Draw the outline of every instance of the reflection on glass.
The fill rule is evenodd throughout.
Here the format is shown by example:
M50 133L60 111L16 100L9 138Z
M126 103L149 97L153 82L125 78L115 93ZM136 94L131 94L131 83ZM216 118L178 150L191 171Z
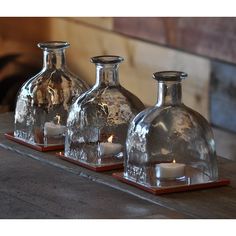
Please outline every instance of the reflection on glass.
M153 78L158 81L158 100L155 106L146 109L138 114L132 121L129 127L126 144L127 152L127 158L125 158L125 166L124 177L131 180L147 186L167 186L198 183L202 183L218 179L218 173L216 157L215 144L211 128L206 119L201 116L200 114L186 106L182 102L182 96L181 81L187 77L186 73L174 71L165 71L154 73Z
M71 108L67 122L68 129L66 134L65 147L65 155L69 158L87 163L93 165L108 165L122 162L125 149L125 143L129 121L139 112L145 107L140 100L120 85L118 74L119 65L123 60L123 58L116 56L98 56L91 59L91 60L96 66L96 82L94 86L84 94L78 98Z
M24 140L29 143L46 146L64 144L65 128L69 108L73 100L88 89L88 85L70 72L67 67L65 61L65 49L70 46L67 42L53 41L51 42L39 43L38 45L43 51L43 68L37 75L25 82L20 90L18 95L15 113L15 121L14 136Z

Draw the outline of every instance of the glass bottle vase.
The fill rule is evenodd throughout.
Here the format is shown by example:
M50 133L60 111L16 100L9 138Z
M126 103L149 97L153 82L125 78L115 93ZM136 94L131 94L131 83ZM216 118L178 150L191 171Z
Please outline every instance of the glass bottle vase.
M130 180L149 187L172 186L184 184L204 183L209 181L213 181L218 178L218 174L215 145L213 134L210 126L206 119L197 112L184 105L182 101L182 94L181 81L187 77L186 73L175 71L154 72L153 78L158 81L158 99L156 105L146 109L137 115L132 121L129 127L126 144L127 154L125 161L124 177Z
M69 43L58 41L48 41L50 42L39 43L37 46L43 50L43 68L39 73L24 83L18 94L15 112L14 132L14 136L23 140L29 143L43 146L62 145L64 144L66 126L66 122L70 105L75 99L77 97L89 88L87 84L69 71L66 64L65 57L65 49L69 47Z
M123 158L125 150L125 143L129 121L144 108L143 103L134 95L120 85L118 71L119 73L119 64L123 61L122 57L110 55L92 57L90 61L96 65L96 82L94 86L84 94L78 98L71 108L67 122L68 131L67 129L65 144L65 153L66 157L95 166L99 166L110 165L116 163L123 162Z

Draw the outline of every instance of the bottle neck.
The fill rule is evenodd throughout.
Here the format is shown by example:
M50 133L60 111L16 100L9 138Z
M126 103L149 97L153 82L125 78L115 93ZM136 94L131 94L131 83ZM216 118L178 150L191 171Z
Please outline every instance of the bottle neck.
M96 64L96 85L102 85L107 87L108 86L119 86L119 68L119 64Z
M158 83L158 100L156 106L171 106L178 105L182 103L182 89L181 82L179 81L170 81L166 82L160 81Z
M63 49L59 49L61 50L52 50L50 51L44 50L43 55L43 68L47 69L49 68L53 69L57 69L66 67L65 60L65 50Z

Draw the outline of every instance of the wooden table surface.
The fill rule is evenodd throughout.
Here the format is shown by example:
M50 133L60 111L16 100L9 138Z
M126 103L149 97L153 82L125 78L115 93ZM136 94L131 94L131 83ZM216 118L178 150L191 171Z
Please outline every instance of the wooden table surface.
M221 158L218 159L220 177L229 178L231 182L230 186L188 192L174 193L158 196L153 195L118 181L111 176L112 172L100 173L94 172L62 160L57 157L54 152L46 153L42 153L5 139L4 133L13 130L13 113L0 114L0 218L31 218L35 219L42 218L91 218L96 219L101 218L105 219L114 218L152 218L161 219L165 218L169 219L182 218L198 218L202 219L209 218L236 218L236 162Z

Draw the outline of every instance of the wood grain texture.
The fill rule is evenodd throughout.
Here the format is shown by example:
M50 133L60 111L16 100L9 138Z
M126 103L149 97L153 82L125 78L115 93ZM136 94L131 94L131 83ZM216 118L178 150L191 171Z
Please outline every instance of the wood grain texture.
M10 55L18 55L17 60L12 60L6 65L1 65L2 67L0 71L0 112L8 111L15 109L16 96L18 91L24 82L40 71L42 64L42 51L37 46L38 42L47 40L49 30L49 24L48 26L49 18L33 18L29 17L15 18L2 17L0 20L0 41L1 45L0 58L3 58Z
M236 116L236 66L227 64L220 62L212 62L211 67L210 94L210 115L212 124L221 128L228 129L228 130L236 132L236 119L232 118Z
M145 40L182 50L207 57L214 58L230 62L236 63L236 18L230 17L189 17L134 17L136 18L128 17L122 17L120 18L114 18L114 31L137 38L141 40Z
M23 63L27 63L33 65L42 65L42 50L37 47L37 43L42 41L46 41L50 39L50 18L30 17L2 17L0 20L0 38L1 48L0 55L4 55L8 53L18 53L22 56L18 59Z
M83 23L103 29L109 30L113 30L113 17L72 17L71 20L74 20L80 23Z
M190 192L174 193L161 196L155 196L139 189L120 182L111 177L111 172L102 173L94 172L76 165L61 160L52 153L48 153L38 152L16 143L11 142L3 137L3 133L12 128L13 122L13 114L0 114L0 156L1 163L0 180L3 191L11 191L12 195L17 197L29 203L33 203L45 210L57 213L63 217L86 218L100 218L105 217L110 218L115 216L122 218L132 217L143 218L158 218L163 217L172 218L182 218L186 217L190 218L207 219L225 218L236 219L236 162L227 160L223 158L218 159L220 178L227 178L231 180L231 184L229 186L212 189L208 189ZM112 209L109 213L105 210L109 207ZM5 211L0 211L0 216L4 215ZM17 213L8 211L12 215ZM65 203L62 209L61 202ZM83 203L87 204L83 209ZM124 209L120 211L123 205ZM109 204L111 200L113 204ZM152 209L151 213L148 209Z
M50 30L50 27L49 22L51 18L39 17L2 17L0 20L1 27L0 28L0 37L2 41L8 39L15 39L13 40L18 41L25 42L23 41L37 43L42 40L45 40Z
M0 196L0 219L47 219L51 218L58 219L94 219L142 218L149 215L159 214L158 218L190 218L173 210L169 210L164 207L151 203L129 194L91 180L91 179L80 176L51 165L46 165L41 161L36 161L32 159L10 151L0 148L0 181L1 185Z
M216 150L218 155L223 156L228 159L230 159L236 161L236 133L230 132L217 128L214 127L213 130L214 136L216 143Z

